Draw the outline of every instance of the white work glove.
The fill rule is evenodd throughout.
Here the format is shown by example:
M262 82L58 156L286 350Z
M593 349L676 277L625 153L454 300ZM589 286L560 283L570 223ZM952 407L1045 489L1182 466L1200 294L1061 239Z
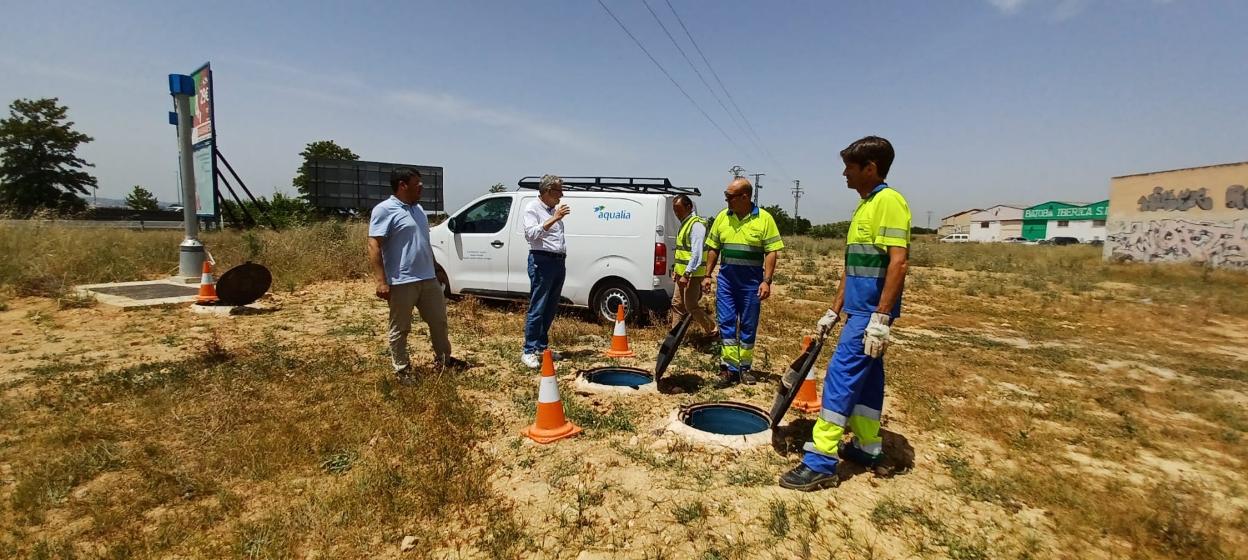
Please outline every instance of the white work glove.
M864 354L874 358L878 358L882 357L888 345L890 330L891 317L887 314L879 313L873 313L867 326L864 332Z
M821 317L817 323L816 332L818 336L823 337L827 336L838 322L840 318L838 313L831 309L828 309L823 317Z

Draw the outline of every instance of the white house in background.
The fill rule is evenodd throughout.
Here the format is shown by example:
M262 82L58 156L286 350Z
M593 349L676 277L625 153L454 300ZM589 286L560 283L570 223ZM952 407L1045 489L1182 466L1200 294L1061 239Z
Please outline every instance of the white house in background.
M999 242L1011 237L1022 237L1022 232L1024 208L1010 205L997 205L971 215L969 234L971 242Z

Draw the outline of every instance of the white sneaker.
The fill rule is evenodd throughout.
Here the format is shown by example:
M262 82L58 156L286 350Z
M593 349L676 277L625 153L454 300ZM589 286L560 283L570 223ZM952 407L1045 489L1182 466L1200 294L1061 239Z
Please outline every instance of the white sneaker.
M536 354L523 354L521 360L523 364L532 369L536 369L541 367L541 357Z

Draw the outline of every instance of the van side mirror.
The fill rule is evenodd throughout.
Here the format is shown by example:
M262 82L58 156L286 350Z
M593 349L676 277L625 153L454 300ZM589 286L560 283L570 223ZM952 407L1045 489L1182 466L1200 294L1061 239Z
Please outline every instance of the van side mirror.
M458 231L459 227L459 222L458 217L453 217L448 220L448 229L453 233Z

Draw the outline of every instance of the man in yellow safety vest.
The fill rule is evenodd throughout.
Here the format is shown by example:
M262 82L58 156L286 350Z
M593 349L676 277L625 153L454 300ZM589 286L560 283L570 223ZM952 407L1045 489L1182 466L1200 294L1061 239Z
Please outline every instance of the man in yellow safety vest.
M677 234L672 277L676 285L671 303L672 325L673 327L687 315L700 327L703 339L714 332L714 324L699 303L703 295L702 282L706 275L706 252L705 243L708 220L696 214L692 201L685 193L674 197L672 205L675 214L682 224Z
M752 186L746 178L736 178L728 186L724 196L728 206L715 218L707 237L707 278L702 282L708 290L718 260L721 265L716 290L716 307L722 345L719 388L727 388L741 381L753 385L757 380L751 370L761 303L769 297L780 250L784 247L774 217L751 201Z

